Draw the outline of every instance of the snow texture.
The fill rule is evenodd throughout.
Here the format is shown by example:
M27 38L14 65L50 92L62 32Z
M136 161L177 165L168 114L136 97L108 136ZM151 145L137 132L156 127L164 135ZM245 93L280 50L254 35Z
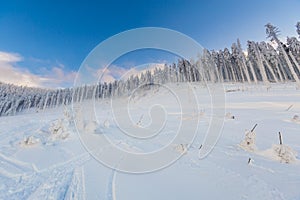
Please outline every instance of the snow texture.
M194 115L188 115L181 113L176 104L161 87L147 91L147 97L139 96L132 103L132 120L134 125L141 120L140 126L144 126L149 122L148 109L155 99L165 106L168 116L166 126L157 136L147 140L136 140L121 133L112 115L107 114L111 108L105 99L100 99L95 102L98 121L77 121L76 116L80 114L75 105L74 116L70 109L64 105L38 112L32 110L13 116L4 116L0 118L0 199L102 199L106 200L115 199L125 200L182 199L262 199L289 200L300 199L300 174L299 151L300 130L299 123L293 122L298 118L294 114L300 112L300 97L294 83L262 85L242 84L229 84L225 85L227 93L226 113L234 113L234 121L224 114L224 126L221 137L211 153L204 159L198 159L198 153L210 123L211 112L210 97L201 83L192 83L201 102ZM191 121L199 118L198 134L191 145L183 143L178 144L173 147L174 153L183 155L179 160L168 167L153 173L137 174L122 173L104 166L91 157L86 151L79 138L74 123L80 123L87 134L91 134L97 137L97 133L105 134L117 147L133 153L145 153L154 151L164 147L173 139L179 124L176 120L184 120ZM282 145L278 144L278 131L284 132L284 141ZM252 127L255 123L259 124L255 131L245 131L246 127ZM180 85L174 84L175 88L179 91L186 89Z

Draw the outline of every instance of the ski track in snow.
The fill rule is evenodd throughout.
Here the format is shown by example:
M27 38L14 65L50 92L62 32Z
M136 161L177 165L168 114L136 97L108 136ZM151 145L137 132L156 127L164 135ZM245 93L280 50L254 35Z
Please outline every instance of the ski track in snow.
M77 168L74 170L72 180L70 185L69 185L67 193L65 197L66 200L85 200L85 191L84 174L83 167L79 167L81 168Z
M108 186L106 187L108 187L107 191L106 200L117 200L116 195L116 178L117 172L114 168L114 171L113 169L109 179Z
M28 197L26 197L30 200L45 199L65 199L66 194L74 173L74 171L65 170L59 171L61 170L53 170L49 178L45 181Z
M255 194L255 198L260 199L284 200L285 200L282 193L275 187L267 183L262 179L255 175L251 175L247 177L242 177L241 174L228 168L226 168L215 162L210 162L213 164L219 169L223 171L226 177L225 179L228 180L235 180L235 178L240 179L242 179L242 181L244 188L249 188L248 193L248 194L244 194L245 199L252 199L252 197L247 197L250 192L250 194Z
M22 174L22 173L31 171L32 170L32 166L26 163L24 163L20 161L5 156L0 153L0 164L1 162L0 169L0 174L4 175L9 178L10 177L14 177L19 175L17 174Z
M0 197L0 199L30 199L34 200L47 199L85 199L84 179L82 169L80 171L79 167L91 158L89 154L85 154L69 161L55 165L47 169L42 170L37 172L32 172L23 174L17 177L0 177L6 179L5 184L1 185L0 190L0 195L5 195Z

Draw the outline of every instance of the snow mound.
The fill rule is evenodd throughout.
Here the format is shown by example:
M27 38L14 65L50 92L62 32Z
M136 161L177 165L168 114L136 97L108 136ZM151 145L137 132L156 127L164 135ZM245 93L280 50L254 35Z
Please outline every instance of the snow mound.
M34 137L35 136L28 136L30 137L25 137L20 143L21 146L26 147L33 146L39 143L40 141L39 139Z
M74 118L77 129L81 132L86 133L100 133L99 128L100 128L99 125L96 120L88 117L84 115L81 109L79 109L75 111L75 118Z
M188 145L186 144L179 144L174 146L175 151L176 151L181 154L186 154L188 150Z
M256 133L253 131L246 131L244 140L239 144L240 147L247 151L253 152L253 151L257 150L256 143L255 145L256 139Z
M77 120L76 123L76 125L79 131L86 133L100 133L99 128L99 126L97 122L93 120L89 121L89 120L82 121L84 120Z
M225 115L226 119L235 119L235 116L230 113L228 113Z
M271 148L264 151L260 154L262 155L270 158L284 163L293 163L297 161L297 152L295 151L290 147L286 145L274 144Z
M98 123L95 121L89 121L85 123L84 127L84 131L88 132L89 133L95 133L98 128Z
M110 126L109 120L105 120L103 123L103 127L105 128L109 128Z

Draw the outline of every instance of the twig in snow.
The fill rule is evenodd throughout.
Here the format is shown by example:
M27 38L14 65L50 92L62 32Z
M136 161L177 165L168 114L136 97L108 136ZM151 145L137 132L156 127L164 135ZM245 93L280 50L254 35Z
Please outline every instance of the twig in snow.
M251 132L253 132L257 126L259 124L255 124L255 125L251 130Z
M279 133L279 137L280 145L282 145L282 136L280 132Z
M251 158L248 159L248 164L250 164L251 160Z
M289 111L293 106L293 104L289 106L285 111Z
M139 120L139 121L135 124L139 126L140 125L141 125L142 120L144 116L145 115L141 115L140 119Z

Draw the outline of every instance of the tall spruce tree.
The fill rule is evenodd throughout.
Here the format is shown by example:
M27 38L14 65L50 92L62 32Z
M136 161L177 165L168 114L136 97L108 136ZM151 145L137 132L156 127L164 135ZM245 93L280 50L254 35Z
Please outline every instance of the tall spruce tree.
M297 82L298 86L300 86L300 82L299 78L297 74L297 72L294 68L290 60L285 48L284 47L281 41L278 39L279 29L271 24L272 23L269 23L265 25L266 29L267 38L270 38L272 42L273 41L275 41L277 43L279 50L282 54L291 74L291 77Z

